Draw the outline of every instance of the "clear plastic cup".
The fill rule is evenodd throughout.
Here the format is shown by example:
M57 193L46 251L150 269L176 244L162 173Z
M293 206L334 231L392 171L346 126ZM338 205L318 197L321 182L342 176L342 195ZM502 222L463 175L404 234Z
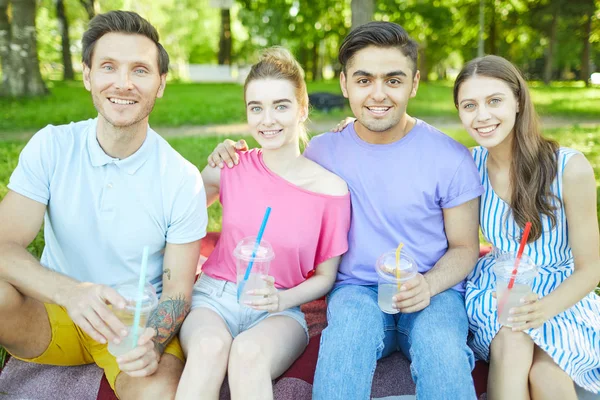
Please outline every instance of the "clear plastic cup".
M246 301L251 301L255 299L262 298L262 296L258 296L248 295L248 291L266 288L267 284L264 278L269 274L270 262L274 259L275 254L270 243L263 239L260 243L254 258L252 256L255 248L256 240L256 236L251 236L243 239L239 242L233 252L236 261L237 279L238 290L242 290L237 302L242 304ZM241 285L244 280L245 275L249 265L253 259L252 267L248 278L242 288Z
M121 339L119 345L109 340L108 347L108 351L116 357L126 353L136 347L132 333L137 300L138 298L138 281L129 281L122 284L116 285L114 288L119 294L125 298L126 302L125 308L121 309L115 307L111 308L113 312L125 326L128 333L127 336ZM158 298L154 287L150 284L146 283L142 297L142 303L137 340L144 330L151 312L154 310L158 303Z
M398 293L398 288L405 282L415 277L418 271L417 266L413 258L406 254L406 252L401 252L398 268L400 273L397 276L396 263L396 250L387 252L380 256L376 262L376 269L378 276L378 305L383 312L390 314L396 314L400 310L393 308L393 304L392 297Z
M503 253L498 255L493 269L496 276L496 291L498 310L498 322L502 325L510 327L516 327L524 323L508 323L509 312L511 308L522 306L520 300L532 292L532 284L538 272L538 267L527 255L523 254L518 267L513 287L508 291L508 286L516 260L516 253Z

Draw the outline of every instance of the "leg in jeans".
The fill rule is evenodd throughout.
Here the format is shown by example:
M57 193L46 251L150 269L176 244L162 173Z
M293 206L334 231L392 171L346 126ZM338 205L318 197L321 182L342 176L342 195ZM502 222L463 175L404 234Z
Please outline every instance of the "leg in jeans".
M329 295L327 313L328 325L322 334L318 359L313 387L313 400L320 400L355 399L364 400L370 398L372 381L377 361L381 356L384 348L386 315L378 308L376 287L352 285L345 285L337 288Z
M474 366L474 356L472 351L467 345L468 322L462 294L451 288L433 297L429 306L420 312L400 315L398 322L398 346L411 361L411 373L416 386L418 400L441 399L456 399L467 400L476 398L471 372Z

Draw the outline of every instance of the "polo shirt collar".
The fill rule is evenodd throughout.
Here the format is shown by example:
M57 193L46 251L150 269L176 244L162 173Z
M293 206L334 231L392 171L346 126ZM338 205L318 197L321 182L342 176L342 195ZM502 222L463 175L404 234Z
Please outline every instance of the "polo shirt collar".
M90 157L91 163L93 167L99 167L113 163L120 169L131 175L135 174L151 155L155 143L157 139L157 134L148 126L146 138L141 146L135 153L124 159L114 158L105 153L98 142L96 133L97 127L97 119L93 119L89 125L87 135L87 146Z

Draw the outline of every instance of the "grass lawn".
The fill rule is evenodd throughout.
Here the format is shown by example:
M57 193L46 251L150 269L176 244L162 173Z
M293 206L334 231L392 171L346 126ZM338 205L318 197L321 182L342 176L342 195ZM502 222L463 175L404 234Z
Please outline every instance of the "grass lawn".
M153 127L169 127L218 124L241 122L245 120L242 86L235 84L194 84L168 83L164 98L158 100L150 120ZM33 133L48 124L62 124L97 116L89 94L83 87L82 82L48 82L52 95L42 98L14 100L0 98L0 139L3 133L28 132ZM600 88L590 88L571 86L545 86L532 83L532 96L541 115L582 120L600 119ZM445 117L456 119L456 111L452 102L452 85L448 82L421 83L418 94L410 103L409 113L422 117ZM309 93L321 91L341 93L337 81L309 83ZM340 118L349 114L349 109L332 111L329 115L314 111L311 116L312 120Z
M569 128L552 129L545 132L548 136L557 140L564 146L575 148L583 152L588 158L594 168L599 186L600 186L600 126L593 128L585 128L575 125ZM222 141L221 137L197 137L168 138L171 145L187 159L201 169L206 165L206 158L213 148ZM6 187L11 173L18 163L18 156L25 143L21 141L0 142L0 199L6 194ZM221 209L219 204L214 204L209 209L209 231L220 231L221 223ZM467 146L474 146L475 142L462 130L447 131L447 133ZM39 257L43 248L43 238L41 232L29 248L35 256ZM252 147L257 143L250 137L244 137ZM600 212L600 201L598 207ZM600 188L598 193L600 198Z

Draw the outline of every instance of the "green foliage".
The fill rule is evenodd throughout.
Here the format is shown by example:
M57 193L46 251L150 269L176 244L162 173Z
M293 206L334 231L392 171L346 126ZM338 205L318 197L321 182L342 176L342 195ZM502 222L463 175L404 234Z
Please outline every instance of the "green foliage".
M0 345L0 368L1 370L4 366L6 361L7 355L7 354L6 350L2 347Z
M243 87L236 84L184 84L171 82L167 86L165 96L158 100L149 120L153 127L174 127L190 125L204 125L245 122L245 113L243 105ZM14 137L16 132L33 133L48 124L57 125L95 117L97 113L94 109L89 93L84 89L81 82L55 82L52 87L52 94L48 97L14 100L0 99L0 138ZM541 115L564 118L578 118L582 120L597 120L600 115L600 88L586 88L581 85L555 85L548 87L532 82L532 96ZM409 103L409 113L420 118L431 117L447 117L458 121L456 111L452 102L452 85L446 82L421 83L417 96ZM308 83L309 93L323 91L341 94L338 81ZM317 120L339 118L349 115L351 111L347 108L326 114L312 111L310 119Z

